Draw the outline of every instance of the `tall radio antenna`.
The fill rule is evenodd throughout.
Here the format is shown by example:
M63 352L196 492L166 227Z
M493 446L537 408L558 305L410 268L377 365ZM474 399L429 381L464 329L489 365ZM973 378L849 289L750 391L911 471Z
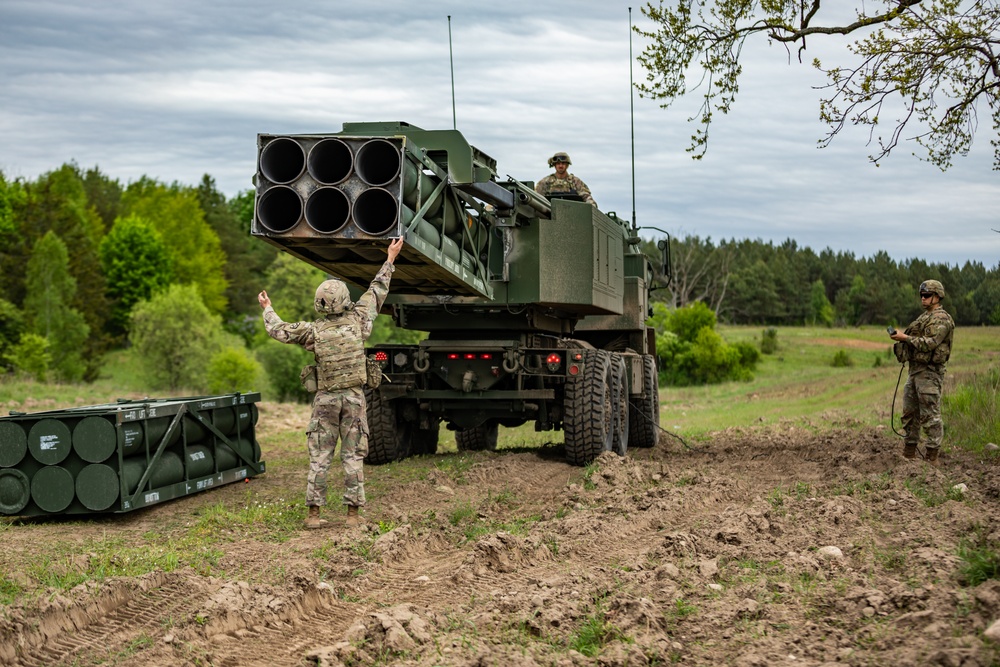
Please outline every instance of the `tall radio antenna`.
M629 17L629 66L630 110L631 148L632 192L632 228L634 233L637 229L636 212L635 162L635 143L634 120L634 88L632 76L633 65L632 60L632 10L630 6L628 9Z
M453 63L452 35L451 28L451 16L448 15L449 55L450 60L451 80L452 105L453 113L453 129L457 129L457 120L455 102L454 64Z

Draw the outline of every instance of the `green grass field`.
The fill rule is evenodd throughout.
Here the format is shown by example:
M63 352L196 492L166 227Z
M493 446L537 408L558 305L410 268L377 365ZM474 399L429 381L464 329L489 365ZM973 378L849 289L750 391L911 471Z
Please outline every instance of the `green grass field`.
M905 374L891 352L891 343L883 327L852 328L792 327L778 328L778 352L763 356L752 381L693 387L660 386L661 428L686 440L704 440L710 433L733 427L745 428L789 422L815 429L844 426L889 425L895 392L895 426L898 431ZM1000 326L957 329L954 350L946 375L944 417L946 429L956 430L959 415L949 415L949 407L960 394L959 388L992 371L1000 374ZM536 433L530 423L517 429L500 429L499 447L515 447L561 441L561 433ZM982 423L980 428L964 429L962 439L969 446L990 441L1000 443L1000 433L994 395L991 424L987 414L971 419ZM719 332L727 342L748 341L759 346L765 326L719 326ZM834 356L843 350L853 365L846 367L833 367Z
M883 327L836 329L802 327L778 328L778 349L774 355L764 355L752 381L683 388L661 387L661 426L672 432L697 437L730 427L748 427L792 421L816 428L853 425L889 425L894 393L897 430L906 373L900 378L900 365L891 354L891 344ZM956 330L954 349L946 377L944 417L947 429L949 394L954 395L957 387L974 381L977 376L1000 371L1000 327L983 327ZM720 332L727 342L751 341L759 345L764 327L720 327ZM833 367L833 359L838 352L845 353L853 365L845 367Z
M706 439L711 432L733 427L742 428L791 422L818 429L834 426L889 425L894 392L897 430L905 373L900 381L900 366L891 354L891 345L883 327L852 328L778 327L776 354L764 355L752 381L696 387L660 387L662 428L685 439ZM949 415L949 409L985 412L969 418L980 425L965 429L960 438L972 447L977 440L1000 442L994 395L992 407L976 397L991 389L974 390L970 399L967 388L1000 371L1000 327L958 328L946 379L944 414L946 429L959 427L958 415ZM100 403L119 397L162 396L137 384L132 360L124 351L111 354L100 379L89 385L44 384L8 378L0 379L0 409L29 412ZM532 423L518 428L500 430L499 447L520 447L562 442L562 432L535 432ZM726 342L749 341L759 345L764 326L718 327ZM452 432L442 429L439 451L456 451ZM846 353L853 366L833 367L833 359L838 352ZM182 390L175 395L193 395Z

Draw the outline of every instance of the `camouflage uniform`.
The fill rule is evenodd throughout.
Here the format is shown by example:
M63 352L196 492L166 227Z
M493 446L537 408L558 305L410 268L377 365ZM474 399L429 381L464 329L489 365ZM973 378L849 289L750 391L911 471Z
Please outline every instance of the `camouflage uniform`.
M307 428L307 439L310 463L306 494L306 506L326 506L327 475L339 437L341 441L341 456L345 477L344 504L360 508L365 502L363 461L368 452L368 430L365 398L362 386L367 378L363 343L371 334L373 323L387 295L394 265L386 261L368 288L355 305L351 302L345 286L339 281L325 281L317 291L316 310L326 316L313 322L285 323L269 305L263 314L266 332L278 342L301 345L316 356L318 389L314 398L311 419Z
M548 197L551 194L575 194L579 196L586 202L596 206L596 201L594 200L588 187L584 182L573 174L567 173L565 178L560 178L555 173L544 177L536 184L535 189L540 195Z
M915 447L919 444L921 428L927 436L927 451L934 450L935 456L942 443L943 429L940 407L945 366L950 356L955 325L950 315L939 306L924 312L903 331L911 338L902 342L903 354L909 365L909 372L903 395L903 411L901 419L905 433L904 442L907 447Z

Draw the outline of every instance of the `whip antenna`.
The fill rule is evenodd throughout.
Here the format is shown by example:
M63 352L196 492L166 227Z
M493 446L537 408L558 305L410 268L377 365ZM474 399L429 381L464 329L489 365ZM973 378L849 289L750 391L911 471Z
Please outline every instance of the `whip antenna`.
M453 120L453 129L457 129L457 120L455 102L455 90L454 75L453 54L452 43L451 20L451 16L448 15L449 54L451 75L451 88L452 98Z
M630 112L631 146L632 193L632 228L634 233L637 229L636 212L635 163L635 144L634 121L634 88L632 76L632 20L631 7L628 8L629 18L629 66Z

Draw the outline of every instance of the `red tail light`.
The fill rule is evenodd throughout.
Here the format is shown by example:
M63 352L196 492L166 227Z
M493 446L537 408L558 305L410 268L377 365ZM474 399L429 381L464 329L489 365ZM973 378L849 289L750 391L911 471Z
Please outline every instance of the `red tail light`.
M553 373L559 370L562 366L562 359L560 355L556 353L550 353L546 358L546 366L549 372Z

